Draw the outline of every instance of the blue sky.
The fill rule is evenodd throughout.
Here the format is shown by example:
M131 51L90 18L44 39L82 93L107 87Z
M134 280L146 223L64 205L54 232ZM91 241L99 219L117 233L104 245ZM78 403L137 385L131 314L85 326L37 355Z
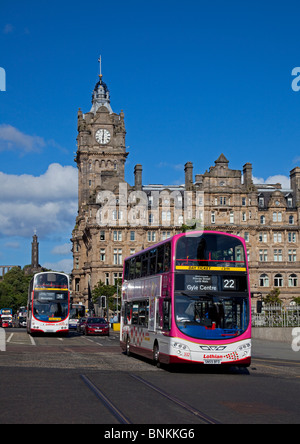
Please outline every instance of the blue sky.
M78 107L84 112L90 111L92 91L98 78L98 56L102 54L102 73L110 91L112 110L117 113L124 109L127 134L126 144L130 153L126 166L126 180L132 184L134 164L143 164L143 183L184 183L183 165L188 161L194 162L194 173L204 173L223 152L229 160L231 169L241 169L245 162L252 162L255 179L266 182L279 174L285 184L291 169L300 165L300 93L292 90L292 70L300 65L299 38L299 1L251 1L157 0L73 1L17 0L0 4L0 66L6 71L6 91L0 91L0 264L30 264L31 239L35 228L40 240L40 263L69 271L71 267L70 239L77 211L77 173L74 158L76 147Z

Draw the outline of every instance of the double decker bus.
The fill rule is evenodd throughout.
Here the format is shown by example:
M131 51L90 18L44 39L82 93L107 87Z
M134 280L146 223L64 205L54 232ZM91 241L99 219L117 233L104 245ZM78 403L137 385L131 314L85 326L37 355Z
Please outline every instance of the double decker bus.
M155 361L157 365L177 363L222 364L249 366L251 362L251 298L245 240L239 237L225 233L208 231L182 233L125 259L123 277L120 340L121 347L128 355L132 353L142 355Z
M34 275L30 283L28 293L27 320L27 331L29 334L42 333L62 333L67 334L69 330L70 293L69 292L69 276L63 273L51 272L42 272Z
M14 326L13 325L13 310L9 308L4 308L0 310L0 317L2 322L7 322L10 327Z

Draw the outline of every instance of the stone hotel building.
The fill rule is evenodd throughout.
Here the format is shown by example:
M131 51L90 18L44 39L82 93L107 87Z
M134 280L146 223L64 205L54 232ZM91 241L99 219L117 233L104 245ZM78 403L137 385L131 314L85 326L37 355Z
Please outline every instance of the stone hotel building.
M87 306L90 292L100 279L107 284L114 284L122 275L122 263L126 257L182 231L182 224L195 224L209 230L223 231L239 235L246 240L250 270L251 290L255 299L264 296L275 287L280 288L282 298L287 304L295 297L300 297L300 243L299 239L300 199L300 168L296 167L290 173L290 187L284 190L280 184L253 184L251 163L246 163L241 171L230 169L228 160L223 153L216 159L215 164L202 174L194 174L192 162L187 162L185 166L185 184L180 186L156 185L144 185L142 178L142 165L136 165L134 171L134 185L125 182L125 165L128 154L125 142L125 124L123 110L118 115L112 111L108 89L101 74L92 94L92 109L86 113L78 112L78 147L75 159L78 169L78 214L72 235L73 253L72 289L74 302L82 302Z

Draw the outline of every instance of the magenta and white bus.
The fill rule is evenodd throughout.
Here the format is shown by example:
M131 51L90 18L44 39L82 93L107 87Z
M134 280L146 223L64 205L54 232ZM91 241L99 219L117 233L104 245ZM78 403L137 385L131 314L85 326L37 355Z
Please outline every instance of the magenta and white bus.
M245 240L237 236L219 232L206 231L182 233L125 259L123 277L120 339L121 347L128 355L132 353L142 355L153 360L159 365L177 363L222 364L249 366L251 362L251 299Z
M28 293L27 318L27 331L29 334L42 333L60 333L67 334L69 330L70 297L69 286L69 277L67 274L54 272L43 272L35 274L30 283Z

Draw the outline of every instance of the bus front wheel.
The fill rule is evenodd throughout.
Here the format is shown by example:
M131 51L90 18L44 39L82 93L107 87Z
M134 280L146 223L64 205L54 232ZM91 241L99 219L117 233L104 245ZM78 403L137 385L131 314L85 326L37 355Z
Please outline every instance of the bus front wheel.
M153 352L153 360L155 365L159 368L160 368L159 355L159 347L157 341L154 345Z

